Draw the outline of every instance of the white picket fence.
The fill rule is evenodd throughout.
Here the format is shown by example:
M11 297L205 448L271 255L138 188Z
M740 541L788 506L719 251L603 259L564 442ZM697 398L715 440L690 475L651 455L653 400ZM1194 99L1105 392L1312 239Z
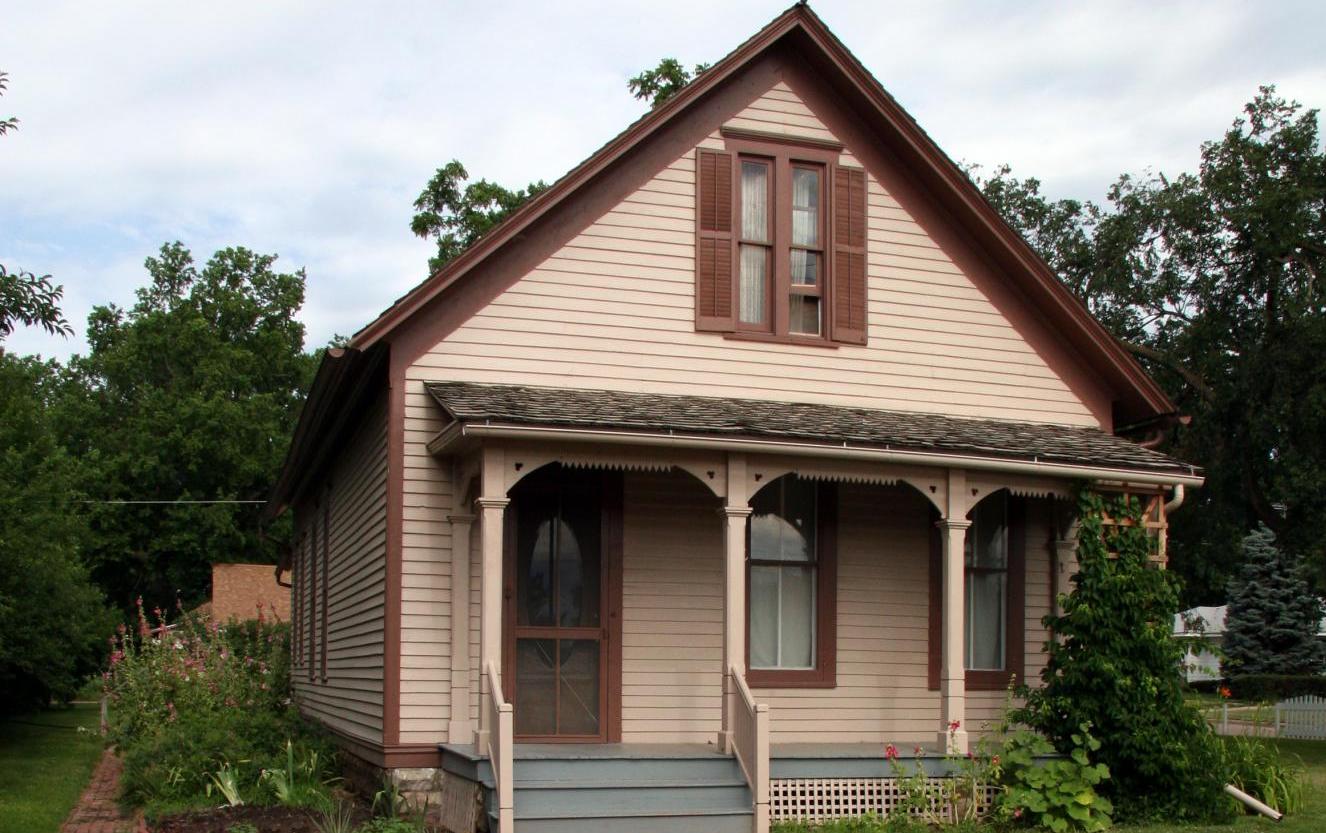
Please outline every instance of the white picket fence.
M1274 709L1275 735L1279 737L1301 739L1326 739L1326 698L1314 695L1304 695L1279 702Z

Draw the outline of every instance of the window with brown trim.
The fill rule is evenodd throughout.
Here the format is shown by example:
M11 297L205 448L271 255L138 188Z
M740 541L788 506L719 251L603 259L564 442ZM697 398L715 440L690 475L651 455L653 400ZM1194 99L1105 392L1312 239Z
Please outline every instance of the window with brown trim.
M321 593L320 648L320 674L323 684L328 680L328 656L327 643L328 639L329 595L329 582L330 578L329 561L330 539L330 485L324 501L322 518L323 528L321 556L322 560L321 569L322 582Z
M964 662L966 685L970 690L1002 690L1014 679L1022 684L1025 664L1024 628L1025 608L1025 500L1011 496L1007 491L999 491L985 498L967 515L972 525L966 532L964 547ZM932 527L930 583L930 647L929 688L937 691L940 680L942 625L942 551L938 530Z
M831 485L787 475L768 484L753 497L747 535L747 654L748 682L755 687L832 687L835 683L836 655L836 489Z
M314 682L315 679L317 625L318 608L317 603L317 566L318 540L315 504L313 517L309 524L309 551L308 556L309 568L309 595L310 607L308 619L309 625L307 639L308 652L306 660L308 682Z
M839 165L840 148L782 142L775 138L727 138L725 151L697 150L697 215L696 330L722 332L734 337L831 346L836 343L864 344L866 339L866 183L864 170Z

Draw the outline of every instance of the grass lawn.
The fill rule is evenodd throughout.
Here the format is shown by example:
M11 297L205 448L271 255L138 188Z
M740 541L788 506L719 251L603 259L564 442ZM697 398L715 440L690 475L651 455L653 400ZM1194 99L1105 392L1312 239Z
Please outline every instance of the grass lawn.
M56 833L86 785L102 750L101 738L95 733L98 725L99 711L97 704L82 704L67 708L58 708L0 722L0 833ZM78 725L92 729L92 734L77 732Z
M1319 833L1326 830L1326 741L1273 740L1283 752L1299 757L1305 766L1308 782L1304 791L1304 806L1296 813L1287 816L1278 824L1266 818L1249 816L1241 818L1234 824L1202 827L1163 824L1119 827L1120 833L1247 833L1251 831L1276 831L1280 833Z

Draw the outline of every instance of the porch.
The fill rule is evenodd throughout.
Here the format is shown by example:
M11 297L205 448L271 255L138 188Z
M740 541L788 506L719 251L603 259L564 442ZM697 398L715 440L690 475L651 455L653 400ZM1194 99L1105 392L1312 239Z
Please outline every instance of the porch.
M751 440L762 428L748 410L754 405L805 410L810 407L736 402L741 435L714 437L699 431L719 406L698 398L611 394L611 402L562 402L557 397L587 392L518 389L456 384L429 388L451 421L427 446L450 466L454 506L448 517L452 551L473 556L452 559L451 715L445 757L485 786L495 829L579 829L572 817L650 818L648 829L721 829L766 830L772 819L888 811L898 800L884 744L909 756L920 745L934 766L945 751L966 752L969 728L998 715L1009 679L1034 675L1043 634L1039 624L1071 572L1072 534L1064 501L1077 477L1152 489L1183 475L1136 470L1151 453L1099 432L1050 426L951 425L902 421L872 426L870 412L828 414L878 445L789 440L785 412L779 439ZM965 550L976 509L997 504L1000 541L988 563L976 547L976 567L992 574L994 627L968 628L965 609L974 603ZM678 408L661 427L642 428L636 408ZM985 456L962 455L919 436L979 447ZM780 550L755 554L776 527ZM598 427L566 428L575 419Z

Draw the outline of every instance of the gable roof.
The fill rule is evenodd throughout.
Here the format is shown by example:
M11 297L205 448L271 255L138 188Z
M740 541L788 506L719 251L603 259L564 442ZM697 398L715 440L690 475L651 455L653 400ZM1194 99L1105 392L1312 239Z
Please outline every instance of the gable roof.
M1116 425L1143 423L1175 413L1174 404L1137 361L1091 314L1017 232L998 214L967 175L940 148L803 2L794 5L659 107L653 109L475 243L397 301L351 338L350 349L365 349L391 339L396 329L503 249L520 245L525 231L676 118L682 118L693 105L777 45L788 44L833 89L848 102L865 123L980 246L1093 372L1100 376L1116 394Z

